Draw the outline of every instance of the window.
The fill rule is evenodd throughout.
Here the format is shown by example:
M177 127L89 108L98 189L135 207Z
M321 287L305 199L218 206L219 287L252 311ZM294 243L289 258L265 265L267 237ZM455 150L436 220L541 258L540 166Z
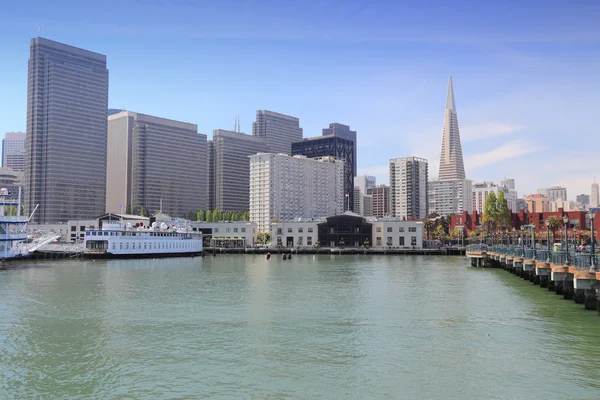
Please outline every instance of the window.
M303 244L303 238L301 235L299 238L298 236L297 244L298 246L302 246Z
M376 240L376 244L377 246L381 246L381 237L377 237Z
M388 227L387 230L387 232L392 232L392 227Z
M80 231L85 231L85 226L80 226Z
M76 231L76 226L71 226L71 230L72 232Z
M231 229L232 228L227 227L226 229L226 233L229 233Z
M387 237L387 239L386 243L388 246L392 246L393 242L392 237Z
M313 228L311 227L309 227L308 230L309 233L312 233L313 232Z
M234 232L237 233L238 232L238 228L234 228Z
M417 237L415 236L411 236L411 244L412 246L416 246L417 244Z
M409 227L409 232L417 233L416 232L416 227Z
M242 233L245 233L246 232L246 228L242 227L241 230Z
M282 228L277 228L277 235L282 235Z
M292 228L288 228L288 233L292 233Z
M376 230L376 232L381 232L382 230L382 228L381 227L377 227Z
M402 235L400 238L399 236L399 244L400 246L404 246L405 244L405 239Z
M298 228L298 233L303 233L303 228Z
M307 243L305 243L309 246L313 245L312 244L312 236L308 236L307 239Z
M399 232L404 232L404 227L399 227Z

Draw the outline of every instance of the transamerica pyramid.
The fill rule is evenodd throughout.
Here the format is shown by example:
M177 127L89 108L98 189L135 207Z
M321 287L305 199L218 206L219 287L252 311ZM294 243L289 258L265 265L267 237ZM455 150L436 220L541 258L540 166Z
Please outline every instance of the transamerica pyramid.
M449 78L446 106L444 114L444 123L438 179L442 180L454 180L465 179L465 173L462 152L458 123L453 90L452 77Z

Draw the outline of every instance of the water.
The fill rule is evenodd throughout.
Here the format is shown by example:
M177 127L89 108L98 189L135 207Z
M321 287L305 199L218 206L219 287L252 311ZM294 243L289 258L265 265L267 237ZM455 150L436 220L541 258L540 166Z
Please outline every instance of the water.
M169 399L173 398L312 399L599 399L600 395L600 316L501 270L470 269L467 259L456 257L415 257L311 256L266 262L263 256L222 256L211 258L81 262L77 261L29 263L0 271L0 398L44 398Z

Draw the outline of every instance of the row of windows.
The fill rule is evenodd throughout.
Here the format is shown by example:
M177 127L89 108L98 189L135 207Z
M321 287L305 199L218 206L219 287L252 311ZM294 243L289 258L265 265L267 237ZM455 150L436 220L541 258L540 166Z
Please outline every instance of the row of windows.
M403 246L408 245L405 241L405 237L401 236L397 238L399 240L395 243L393 239L393 237L387 237L387 239L385 245L390 246ZM410 245L412 246L416 246L417 244L417 237L415 236L411 236L411 241ZM376 246L382 246L382 238L377 236L376 241Z
M194 242L184 241L186 242L144 242L142 245L142 242L132 242L134 243L127 242L123 243L119 243L119 250L130 250L151 250L188 249L192 249L196 246ZM113 242L112 245L112 250L116 250L118 244Z
M411 232L416 233L417 231L416 227L408 227L408 232ZM393 228L391 227L387 227L387 232L393 232ZM382 228L381 227L377 227L376 230L376 232L382 232ZM399 232L405 232L405 231L404 227L399 227Z

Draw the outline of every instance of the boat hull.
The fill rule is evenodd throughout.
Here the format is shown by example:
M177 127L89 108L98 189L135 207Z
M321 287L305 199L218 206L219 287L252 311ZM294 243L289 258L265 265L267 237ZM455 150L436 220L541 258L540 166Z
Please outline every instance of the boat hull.
M203 251L196 251L192 252L163 253L157 253L151 252L147 253L123 254L115 254L107 252L103 253L82 253L82 257L89 259L130 259L153 258L171 258L194 257L203 256Z

